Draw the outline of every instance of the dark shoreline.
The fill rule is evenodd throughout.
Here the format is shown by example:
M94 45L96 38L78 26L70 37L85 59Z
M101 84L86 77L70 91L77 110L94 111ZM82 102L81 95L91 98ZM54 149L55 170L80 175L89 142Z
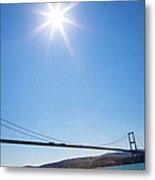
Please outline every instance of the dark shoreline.
M99 156L88 157L78 158L69 159L56 162L52 163L44 164L40 166L26 166L24 167L45 168L77 168L88 169L110 167L123 165L136 164L141 163L145 163L145 153L143 150L142 152L135 155L133 155L130 153L112 153L106 154Z

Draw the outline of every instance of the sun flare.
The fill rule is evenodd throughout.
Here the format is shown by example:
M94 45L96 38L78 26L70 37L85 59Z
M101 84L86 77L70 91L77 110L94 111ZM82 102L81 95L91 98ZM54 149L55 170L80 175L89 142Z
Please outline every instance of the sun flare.
M63 16L61 12L57 10L52 11L49 15L49 18L51 22L54 26L60 26L58 25L62 24L63 18Z
M59 27L63 25L61 24L65 21L65 17L63 16L65 16L63 12L59 7L60 6L56 6L54 9L50 3L49 8L49 10L46 15L48 20L52 25L54 27Z
M33 29L33 33L36 34L38 34L45 29L49 29L49 32L47 44L47 52L49 52L51 45L53 41L53 37L55 33L55 32L59 32L61 35L65 43L67 48L70 55L73 56L73 49L70 41L65 30L65 28L66 26L63 25L73 26L77 28L81 28L81 26L73 21L71 17L71 13L68 15L67 13L77 6L78 3L66 3L68 4L60 3L47 3L46 6L47 7L43 9L38 11L38 14L44 17L44 21L39 25Z

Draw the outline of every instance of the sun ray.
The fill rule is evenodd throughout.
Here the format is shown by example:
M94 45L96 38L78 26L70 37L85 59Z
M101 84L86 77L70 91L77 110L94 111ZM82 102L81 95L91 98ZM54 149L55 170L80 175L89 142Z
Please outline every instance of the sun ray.
M63 21L66 23L76 27L83 30L88 30L87 27L84 26L74 22L68 19L64 18Z
M37 34L41 32L43 29L44 31L44 28L48 26L50 23L50 21L47 21L43 23L34 28L31 32L32 33Z
M69 18L69 13L67 17L67 13L72 9L76 7L79 3L63 3L65 4L59 3L47 3L46 7L45 9L41 8L38 10L38 14L40 14L41 15L43 19L43 23L34 28L29 34L31 36L32 34L36 36L37 35L41 33L42 31L46 29L49 33L48 36L48 40L45 49L45 54L48 54L49 51L53 41L53 39L55 32L59 32L61 35L63 40L72 59L74 58L73 56L74 52L73 51L73 47L69 39L65 30L65 27L68 26L73 26L80 29L87 30L86 27L83 26L75 22Z
M65 13L69 11L78 5L80 3L70 3L67 7L62 10L62 13Z
M46 47L45 51L45 55L48 56L49 54L49 50L51 46L52 42L53 34L54 36L55 27L52 27L49 37Z
M48 3L48 7L50 11L53 11L54 7L53 9L52 3Z
M67 36L62 26L60 26L60 30L63 38L68 50L71 57L73 57L73 49L71 44L68 38L67 37Z
M22 38L24 39L20 41L24 42L22 43L29 41L30 41L40 34L46 27L49 27L47 26L51 23L48 21L45 22L37 26L31 30L25 33Z

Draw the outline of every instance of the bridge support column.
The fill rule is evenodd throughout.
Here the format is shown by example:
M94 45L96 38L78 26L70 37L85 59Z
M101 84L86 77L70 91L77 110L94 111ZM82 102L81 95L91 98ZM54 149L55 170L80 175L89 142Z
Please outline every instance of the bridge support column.
M131 153L132 151L132 156L133 156L137 155L134 153L137 151L137 147L134 133L133 131L128 133L128 137Z

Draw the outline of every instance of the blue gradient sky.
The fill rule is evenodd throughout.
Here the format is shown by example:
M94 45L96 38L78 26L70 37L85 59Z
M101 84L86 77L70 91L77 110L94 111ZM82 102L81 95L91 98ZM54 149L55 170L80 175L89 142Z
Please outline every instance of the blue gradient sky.
M70 142L84 144L99 145L116 139L127 133L128 131L133 130L142 142L144 141L144 1L136 1L134 2L90 2L80 3L68 13L68 17L85 26L88 30L84 30L70 26L65 25L64 27L69 39L73 46L74 52L73 57L71 57L59 32L55 33L48 55L45 51L48 40L48 29L46 29L37 36L30 37L26 34L42 21L42 17L38 14L32 13L37 7L45 9L46 4L23 4L1 5L1 108L1 116L13 122L38 132L57 138L64 139ZM102 154L102 152L83 150L74 150L55 148L46 148L6 145L2 145L2 165L9 165L18 166L30 164L41 164L45 162L51 162L72 157ZM10 131L2 127L2 137L9 138L27 139L34 140L30 138ZM127 138L126 139L116 146L128 148Z

